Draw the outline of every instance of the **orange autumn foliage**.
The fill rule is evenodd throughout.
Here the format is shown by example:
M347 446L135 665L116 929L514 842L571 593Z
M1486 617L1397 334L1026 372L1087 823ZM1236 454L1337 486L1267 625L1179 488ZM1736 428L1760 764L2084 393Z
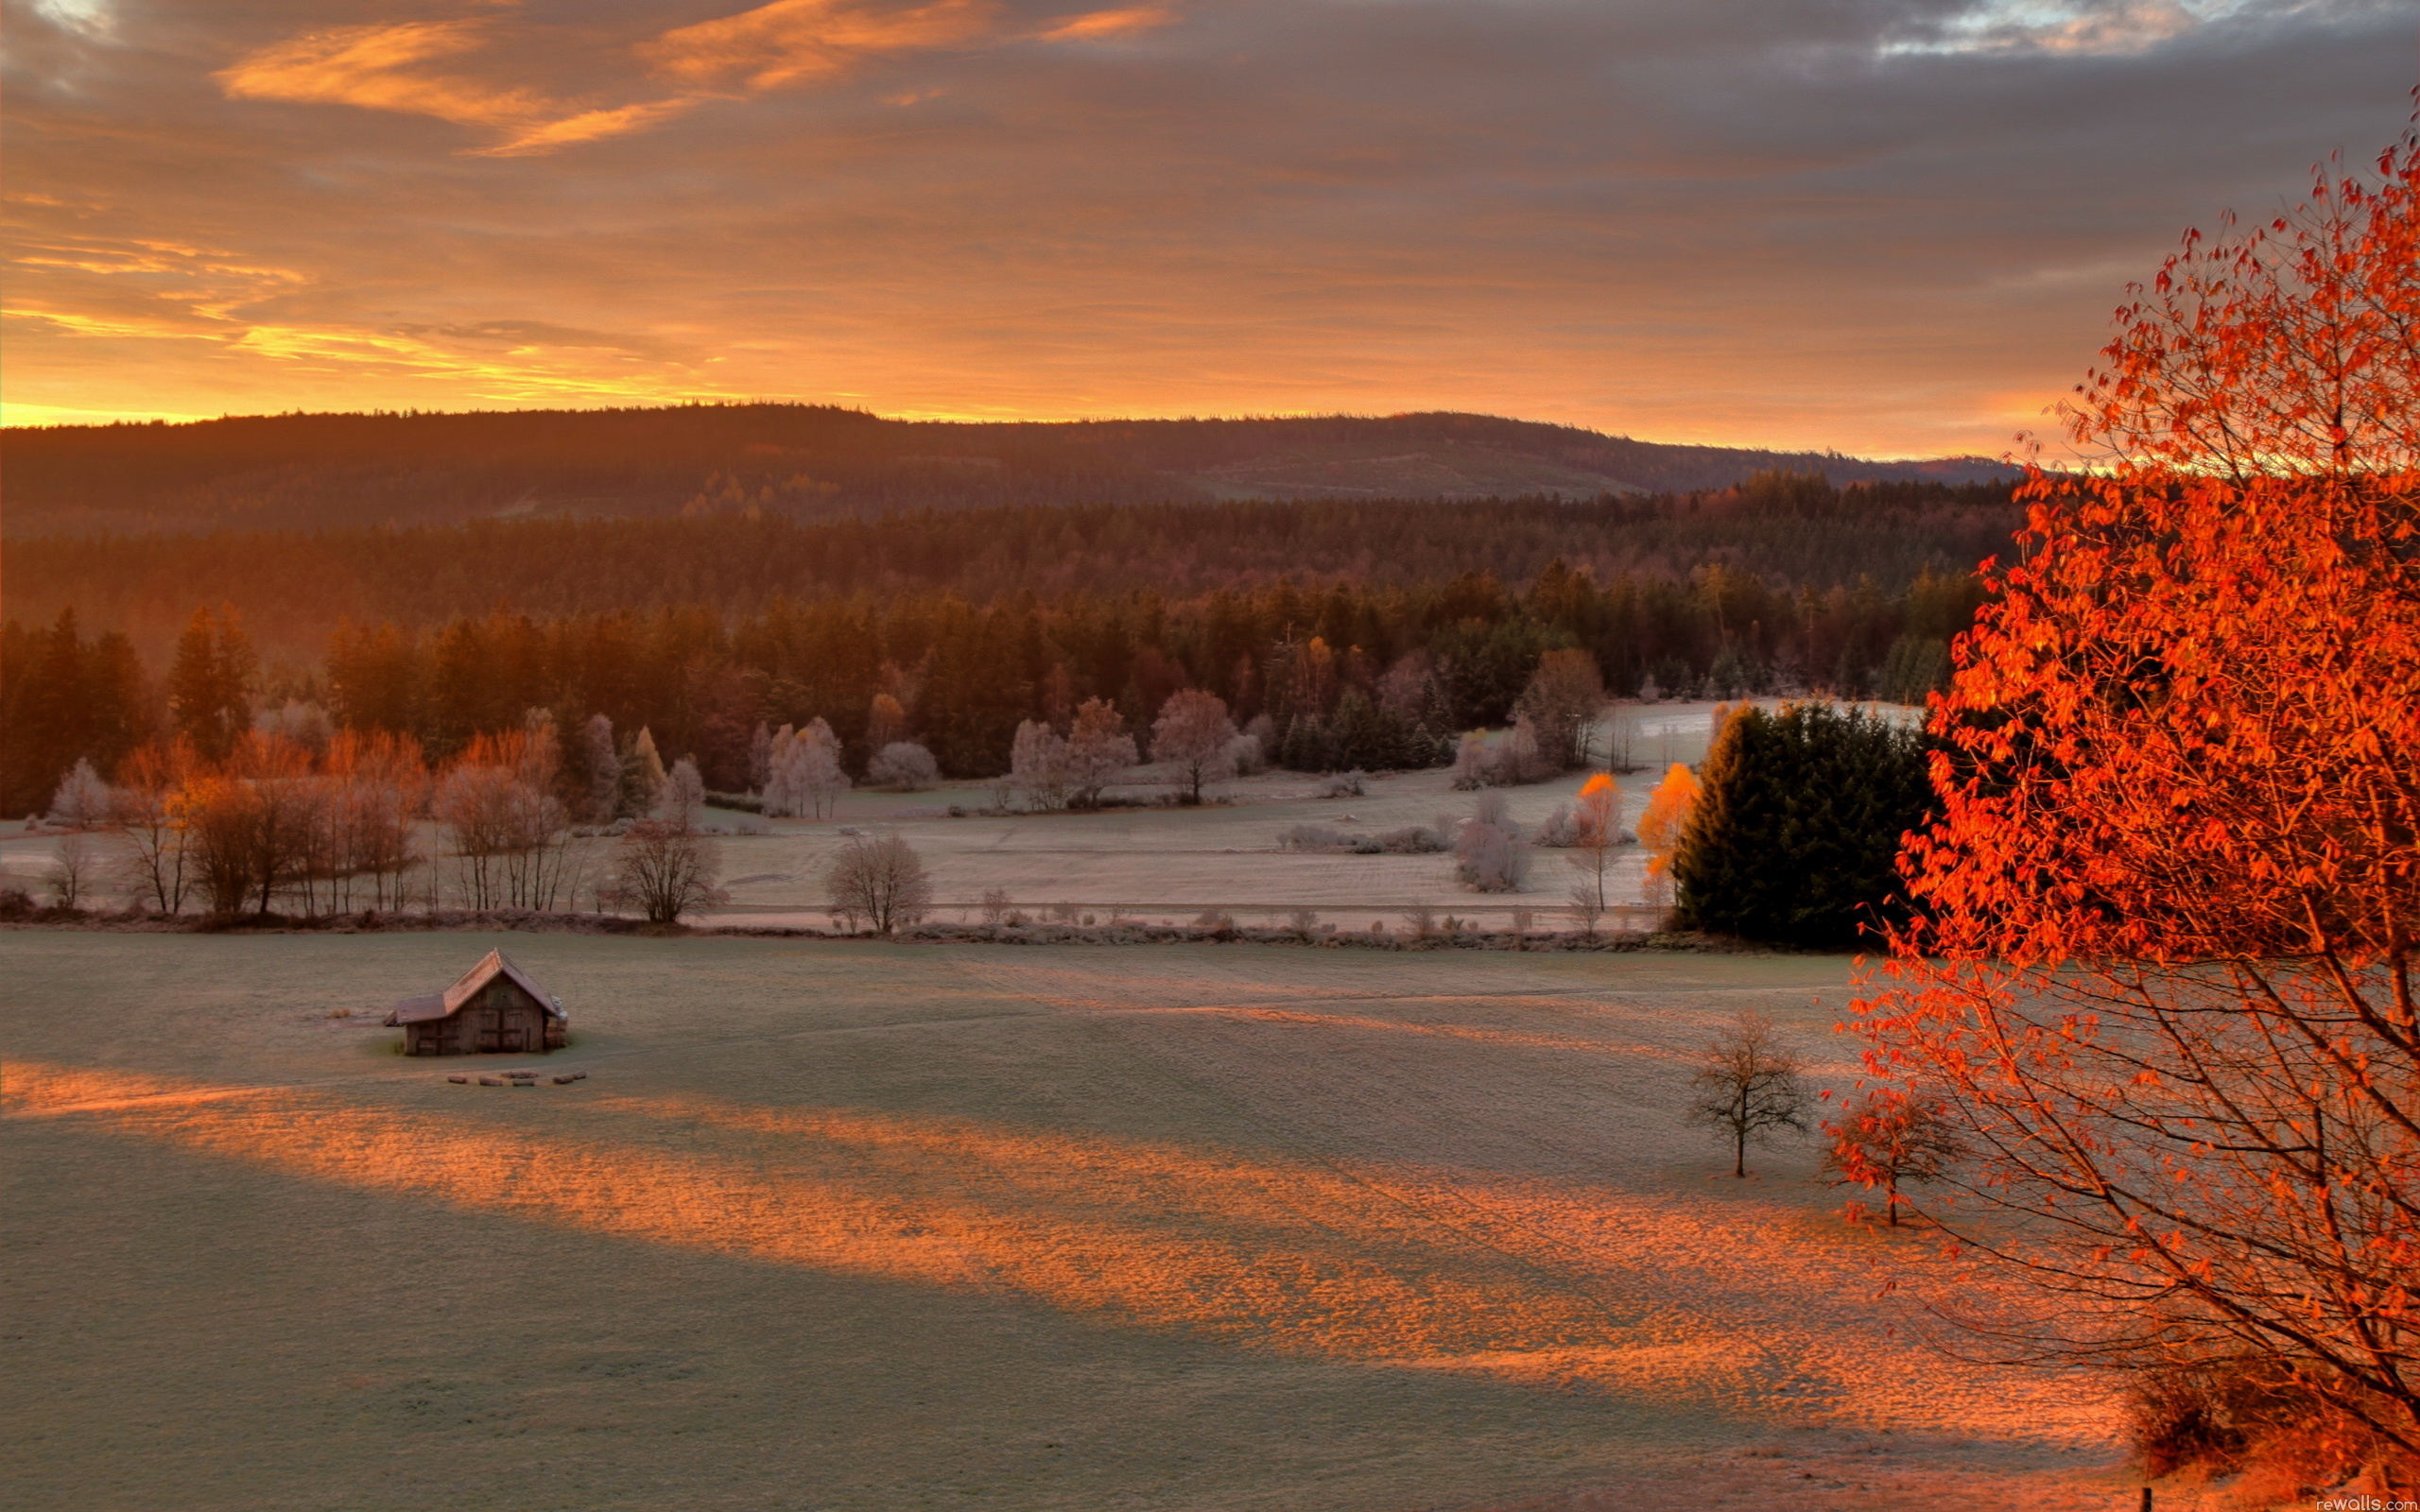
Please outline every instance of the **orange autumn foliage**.
M1949 1222L1980 1284L1949 1303L2023 1349L2148 1367L2237 1370L2268 1395L2353 1426L2328 1471L2405 1486L2420 1463L2420 1045L2411 954L2420 932L2420 144L2381 157L2377 182L2322 176L2308 201L2262 227L2196 236L2118 313L2120 333L2064 414L2087 471L2033 473L2016 562L1991 570L1995 598L1956 650L1955 685L1935 700L1931 729L1953 747L1933 763L1945 817L1902 858L1924 919L1899 935L1876 993L1858 1005L1871 1069L1890 1094L1945 1106L1975 1160L1953 1178L1968 1211Z

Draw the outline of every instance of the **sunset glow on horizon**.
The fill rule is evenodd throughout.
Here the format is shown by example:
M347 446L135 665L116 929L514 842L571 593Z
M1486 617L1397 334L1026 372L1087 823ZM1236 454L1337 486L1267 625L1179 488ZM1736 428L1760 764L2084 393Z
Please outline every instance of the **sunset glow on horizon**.
M2089 363L2126 280L2147 274L2184 225L2264 211L2327 152L2386 141L2408 117L2415 40L2409 11L2378 0L1962 0L1807 8L1772 0L1277 5L1044 0L828 0L251 5L183 14L133 0L13 0L8 54L10 259L0 417L12 426L307 410L543 408L750 400L838 404L907 419L1069 419L1455 409L1571 423L1653 439L1907 455L2005 451Z

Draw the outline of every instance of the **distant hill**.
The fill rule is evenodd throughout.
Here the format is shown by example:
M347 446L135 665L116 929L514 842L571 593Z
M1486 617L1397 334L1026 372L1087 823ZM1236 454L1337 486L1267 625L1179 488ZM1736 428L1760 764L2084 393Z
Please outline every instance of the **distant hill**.
M9 429L4 438L9 537L438 524L544 515L655 517L755 511L804 520L930 508L1263 499L1417 500L1676 493L1725 488L1759 472L1823 472L1835 486L1862 481L1982 482L2013 477L2014 470L1981 457L1876 462L1840 455L1651 443L1572 427L1446 412L1383 417L977 423L891 421L856 410L795 404L731 404L609 410L248 416L205 421Z

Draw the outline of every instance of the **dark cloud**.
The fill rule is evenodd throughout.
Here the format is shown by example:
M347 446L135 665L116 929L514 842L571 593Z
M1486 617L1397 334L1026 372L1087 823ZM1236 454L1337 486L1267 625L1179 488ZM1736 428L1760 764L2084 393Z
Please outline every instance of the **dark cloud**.
M2003 447L2087 362L2125 280L2148 274L2186 224L2279 203L2332 147L2365 156L2403 128L2420 28L2407 4L2048 0L1343 0L1093 6L1002 0L776 0L772 5L232 3L197 16L130 0L43 0L9 11L9 415L614 402L727 395L838 398L894 413L1053 415L1463 407L1577 421L1653 437L1908 452Z

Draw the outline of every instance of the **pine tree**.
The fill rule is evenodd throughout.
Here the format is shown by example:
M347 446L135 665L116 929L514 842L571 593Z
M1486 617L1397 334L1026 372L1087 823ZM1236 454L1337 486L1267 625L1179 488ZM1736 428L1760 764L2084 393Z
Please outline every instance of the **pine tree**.
M1683 920L1694 928L1815 949L1854 945L1861 930L1894 918L1900 881L1895 863L1903 835L1927 822L1931 796L1921 736L1858 711L1841 713L1826 704L1797 704L1775 713L1750 707L1732 714L1714 743L1671 868Z
M179 641L168 679L169 701L176 732L185 737L203 759L214 764L225 762L251 723L251 691L258 670L257 657L232 607L214 614L206 608L198 609Z

